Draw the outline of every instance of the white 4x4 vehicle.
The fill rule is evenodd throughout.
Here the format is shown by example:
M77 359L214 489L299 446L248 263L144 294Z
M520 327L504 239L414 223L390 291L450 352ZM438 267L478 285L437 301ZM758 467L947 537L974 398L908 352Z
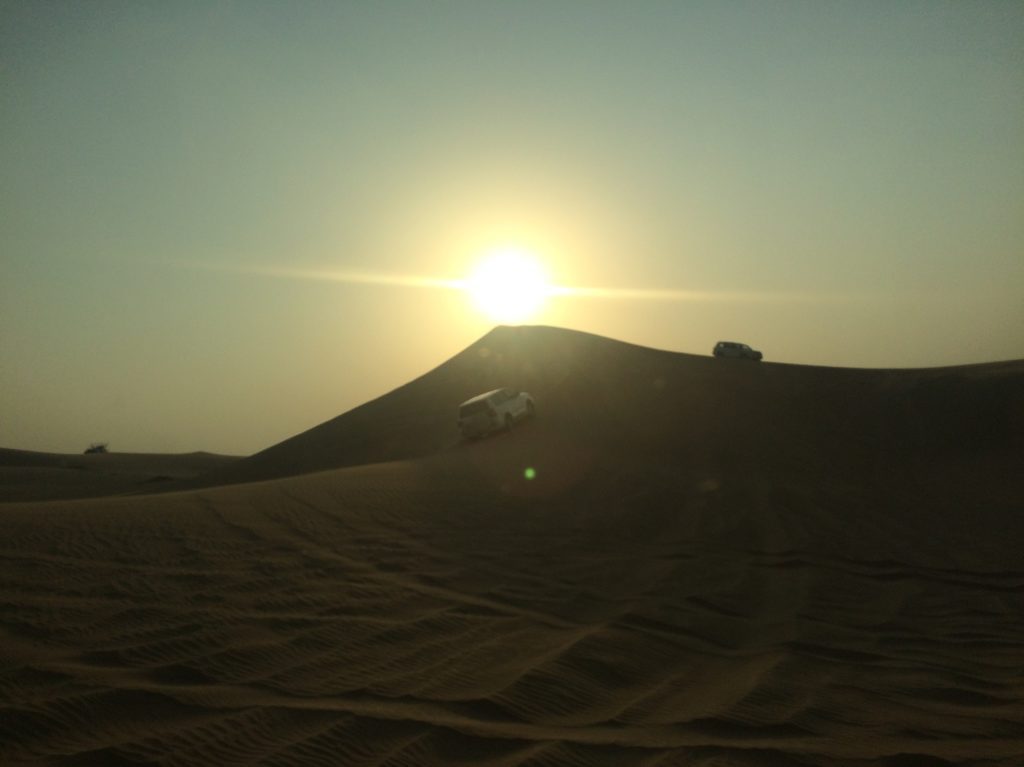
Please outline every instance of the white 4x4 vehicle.
M527 393L501 388L474 397L459 405L458 425L463 437L475 438L500 429L510 430L514 422L533 416L534 412L533 398Z
M720 341L715 346L713 352L713 356L721 358L728 358L728 357L761 361L763 357L762 352L753 349L749 346L742 343L727 341Z

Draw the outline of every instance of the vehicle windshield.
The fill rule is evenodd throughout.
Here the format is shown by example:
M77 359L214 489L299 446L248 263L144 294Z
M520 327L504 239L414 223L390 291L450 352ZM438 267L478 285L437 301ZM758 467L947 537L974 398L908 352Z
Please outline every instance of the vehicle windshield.
M461 417L468 417L480 413L488 412L488 403L484 400L479 400L479 401L468 403L460 407L459 413Z

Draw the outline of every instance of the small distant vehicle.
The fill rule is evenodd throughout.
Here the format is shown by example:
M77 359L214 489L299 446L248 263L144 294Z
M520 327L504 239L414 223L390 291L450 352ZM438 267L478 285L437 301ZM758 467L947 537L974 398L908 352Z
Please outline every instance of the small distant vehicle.
M458 417L458 426L463 436L472 439L480 437L499 430L511 430L514 423L531 417L535 414L534 400L529 393L505 388L500 388L478 395L464 402L459 406Z
M720 358L730 358L747 359L757 361L761 361L763 356L761 351L755 350L746 344L729 341L719 341L715 346L713 352L713 356Z

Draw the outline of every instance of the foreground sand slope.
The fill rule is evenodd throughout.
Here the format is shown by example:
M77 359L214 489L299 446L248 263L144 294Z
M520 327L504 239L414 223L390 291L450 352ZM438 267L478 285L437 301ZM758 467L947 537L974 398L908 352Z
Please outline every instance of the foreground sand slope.
M0 545L0 764L563 765L1019 765L1024 748L1024 590L1019 363L916 373L730 365L543 329L538 332L492 334L469 352L484 363L517 366L543 406L535 423L472 445L450 440L450 408L411 407L451 388L484 388L491 373L459 356L446 365L484 372L468 384L442 367L406 391L408 411L375 406L423 457L163 495L0 506L4 537ZM350 414L236 465L252 473L288 474L305 461L356 462L361 451L387 454L393 431L366 429L363 442L340 433ZM315 437L329 453L331 429L340 442L327 459L307 448Z

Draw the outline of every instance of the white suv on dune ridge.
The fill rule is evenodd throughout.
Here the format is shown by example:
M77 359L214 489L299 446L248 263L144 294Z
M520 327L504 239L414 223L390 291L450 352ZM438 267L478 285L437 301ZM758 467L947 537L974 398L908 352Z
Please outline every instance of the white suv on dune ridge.
M464 402L459 406L458 423L460 431L464 437L476 438L501 429L510 430L514 422L533 416L535 411L533 399L528 393L502 388L481 394Z
M755 350L746 344L729 341L719 341L714 348L712 356L720 358L735 358L759 361L763 360L763 355L761 351Z

